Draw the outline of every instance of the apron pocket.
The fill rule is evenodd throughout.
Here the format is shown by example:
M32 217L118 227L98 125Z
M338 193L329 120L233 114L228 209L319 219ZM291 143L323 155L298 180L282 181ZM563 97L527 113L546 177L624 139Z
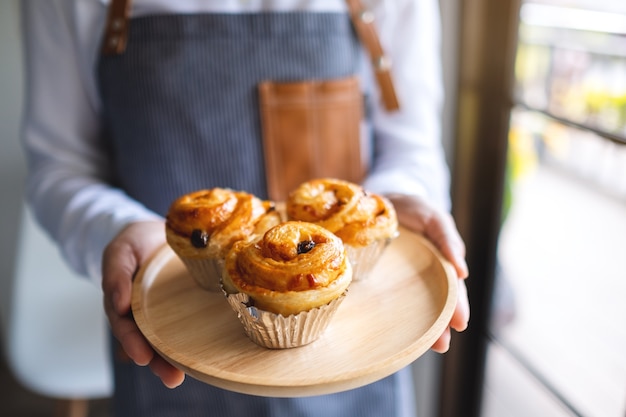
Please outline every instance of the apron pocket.
M259 84L259 93L266 176L269 198L275 201L284 201L288 193L304 181L315 178L331 177L359 183L364 179L367 169L361 142L361 125L363 117L363 97L356 76L335 80L288 82L265 81Z

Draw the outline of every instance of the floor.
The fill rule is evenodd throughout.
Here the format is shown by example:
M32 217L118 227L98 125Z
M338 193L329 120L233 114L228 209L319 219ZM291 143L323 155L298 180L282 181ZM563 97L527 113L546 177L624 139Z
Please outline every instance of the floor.
M11 373L4 359L3 353L0 357L0 392L0 416L5 417L62 417L57 413L59 410L59 404L53 399L36 394L21 386ZM110 416L109 409L110 404L108 399L100 399L98 400L89 401L89 408L88 417L106 417Z
M603 153L613 156L599 164L591 164L601 158L582 160L583 156L594 155L591 147L576 153L581 159L564 170L562 166L538 166L518 187L511 212L501 235L500 248L501 269L514 295L516 310L514 319L498 331L499 344L492 345L489 354L485 395L486 405L485 417L565 416L604 417L625 417L626 412L626 328L623 324L626 308L623 298L626 293L626 259L622 253L626 244L626 185L624 172L626 153L623 149L597 149L596 154ZM563 407L565 402L574 412ZM602 175L612 169L611 175Z

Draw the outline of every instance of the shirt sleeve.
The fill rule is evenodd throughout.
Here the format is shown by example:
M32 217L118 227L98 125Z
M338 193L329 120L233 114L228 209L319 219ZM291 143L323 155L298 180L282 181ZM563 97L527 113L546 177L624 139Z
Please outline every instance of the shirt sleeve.
M374 157L371 172L363 185L370 190L383 193L403 193L425 197L433 204L446 209L450 207L449 190L449 173L441 138L441 112L443 104L443 80L440 49L441 29L439 6L437 0L400 0L393 2L379 0L372 5L382 46L392 60L392 75L401 106L400 111L388 112L382 107L377 96L373 101Z
M109 184L111 179L106 150L101 140L98 107L93 95L94 75L85 70L85 60L81 60L75 21L75 2L60 0L34 1L26 0L22 2L22 12L26 66L26 91L22 138L28 165L27 185L27 199L39 223L58 244L64 257L73 269L99 283L101 278L101 259L104 248L117 233L130 222L160 218Z

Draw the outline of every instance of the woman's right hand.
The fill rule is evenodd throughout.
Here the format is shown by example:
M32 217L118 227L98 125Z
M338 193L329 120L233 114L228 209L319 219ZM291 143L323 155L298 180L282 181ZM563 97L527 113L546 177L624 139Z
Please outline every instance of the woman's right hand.
M154 374L160 378L165 386L172 388L179 386L184 380L185 374L167 362L153 350L138 328L131 314L131 294L133 278L139 269L159 247L165 243L164 223L155 221L133 223L124 228L109 244L103 253L103 266L102 285L104 296L104 307L113 335L118 341L128 357L140 366L149 366Z

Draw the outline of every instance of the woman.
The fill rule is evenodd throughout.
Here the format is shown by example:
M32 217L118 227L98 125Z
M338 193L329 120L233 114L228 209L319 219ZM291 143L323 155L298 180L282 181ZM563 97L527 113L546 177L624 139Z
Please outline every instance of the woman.
M172 2L161 0L109 1L99 0L23 1L28 90L23 139L29 163L28 198L40 223L59 244L69 264L102 286L107 317L120 348L114 350L116 416L204 415L312 416L414 416L410 375L406 369L379 382L352 391L320 397L292 399L254 397L225 391L187 378L155 353L138 330L130 314L130 291L133 274L164 241L163 220L168 204L177 196L196 189L220 186L245 190L267 198L269 168L265 162L257 87L264 81L357 79L367 102L366 121L370 134L363 136L372 151L363 153L369 169L363 183L367 189L389 196L403 225L429 237L455 266L459 277L459 303L449 326L461 332L467 325L469 310L463 279L467 276L463 243L449 214L448 177L440 141L439 114L442 97L439 51L439 18L436 0L372 1L370 17L374 17L381 44L393 63L391 71L400 108L394 111L385 109L375 75L342 0L209 1L187 0ZM449 348L449 328L432 348L443 353Z

